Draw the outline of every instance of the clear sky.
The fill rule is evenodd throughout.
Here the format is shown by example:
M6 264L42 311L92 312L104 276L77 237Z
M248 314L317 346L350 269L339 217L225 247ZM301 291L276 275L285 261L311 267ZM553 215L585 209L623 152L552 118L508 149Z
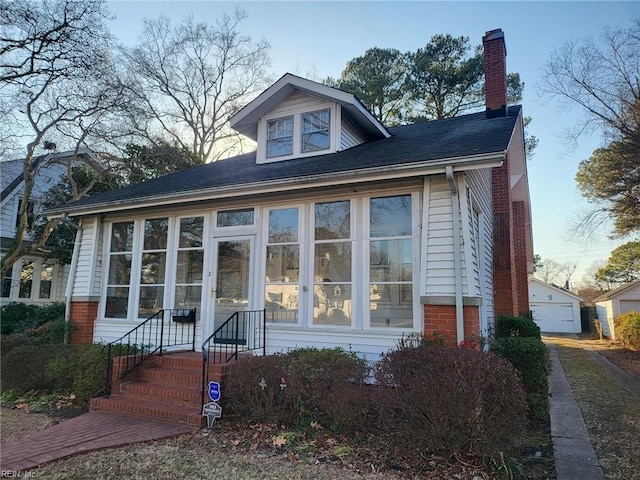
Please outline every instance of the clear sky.
M367 2L345 1L250 2L186 1L115 1L107 2L116 18L111 26L114 34L125 44L133 44L141 30L142 19L164 15L176 22L191 12L197 20L214 22L222 13L231 13L237 5L249 15L239 29L254 40L264 38L271 44L272 75L274 80L288 72L321 80L329 76L338 77L348 61L372 47L395 48L401 51L413 51L425 45L434 34L468 35L473 45L479 45L485 32L497 28L504 29L507 50L507 68L509 72L518 72L525 83L523 106L524 114L533 118L529 131L540 140L532 159L528 163L533 220L534 252L544 259L575 263L579 266L573 280L578 280L594 261L605 261L612 249L624 242L607 240L608 231L604 227L597 242L589 245L568 241L569 224L587 205L576 188L575 175L579 161L586 158L602 143L596 134L583 138L573 150L562 138L562 133L580 121L581 110L561 110L556 102L543 97L537 87L543 66L555 49L570 40L599 35L605 27L629 27L633 18L640 17L640 1L590 1L586 2L456 1L383 1Z

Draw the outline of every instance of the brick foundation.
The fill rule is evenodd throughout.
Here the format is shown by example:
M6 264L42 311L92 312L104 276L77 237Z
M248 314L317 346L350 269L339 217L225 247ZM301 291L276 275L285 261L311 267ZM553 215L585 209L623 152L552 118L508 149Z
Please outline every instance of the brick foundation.
M427 339L434 335L441 336L444 340L445 346L454 346L458 345L457 336L456 313L456 309L455 305L424 305L424 335ZM474 305L463 306L464 326L464 335L466 341L476 341L480 333L480 318L479 307Z
M93 343L94 324L97 317L98 306L98 302L90 301L82 301L80 302L72 302L70 310L70 319L73 327L70 336L70 343L74 345L80 345Z

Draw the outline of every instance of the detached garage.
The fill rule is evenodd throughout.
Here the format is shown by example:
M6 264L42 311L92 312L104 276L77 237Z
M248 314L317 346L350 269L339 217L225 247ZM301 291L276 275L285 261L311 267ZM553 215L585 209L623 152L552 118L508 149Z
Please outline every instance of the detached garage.
M581 333L580 304L581 298L564 289L546 283L534 278L529 278L529 294L530 308L532 312L534 320L543 332L568 333Z
M631 311L635 311L640 312L640 278L625 284L598 297L594 301L596 305L597 316L601 323L602 327L602 333L613 340L616 340L614 324L615 318L619 315Z

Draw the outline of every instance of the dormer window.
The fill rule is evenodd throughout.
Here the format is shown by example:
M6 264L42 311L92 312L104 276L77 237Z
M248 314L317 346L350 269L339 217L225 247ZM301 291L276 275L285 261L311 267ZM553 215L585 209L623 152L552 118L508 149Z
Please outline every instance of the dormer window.
M266 157L272 157L290 155L293 153L293 116L290 116L282 118L276 119L268 122L267 131L267 146Z
M310 113L306 113L302 115L302 131L301 152L309 152L326 149L330 147L329 125L330 117L329 109Z

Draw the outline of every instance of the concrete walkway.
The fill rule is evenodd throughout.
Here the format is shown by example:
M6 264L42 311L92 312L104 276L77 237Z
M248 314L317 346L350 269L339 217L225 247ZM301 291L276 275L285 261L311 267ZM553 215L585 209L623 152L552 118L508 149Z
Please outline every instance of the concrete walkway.
M549 348L552 370L549 380L551 434L553 443L556 468L557 480L604 480L604 474L591 443L582 415L571 390L558 356L556 346L553 342L553 337L543 335L543 340Z
M2 476L18 476L17 472L25 471L46 463L73 455L106 448L170 437L194 431L196 427L176 425L155 421L102 413L86 413L19 440L3 443L0 448L0 467Z

